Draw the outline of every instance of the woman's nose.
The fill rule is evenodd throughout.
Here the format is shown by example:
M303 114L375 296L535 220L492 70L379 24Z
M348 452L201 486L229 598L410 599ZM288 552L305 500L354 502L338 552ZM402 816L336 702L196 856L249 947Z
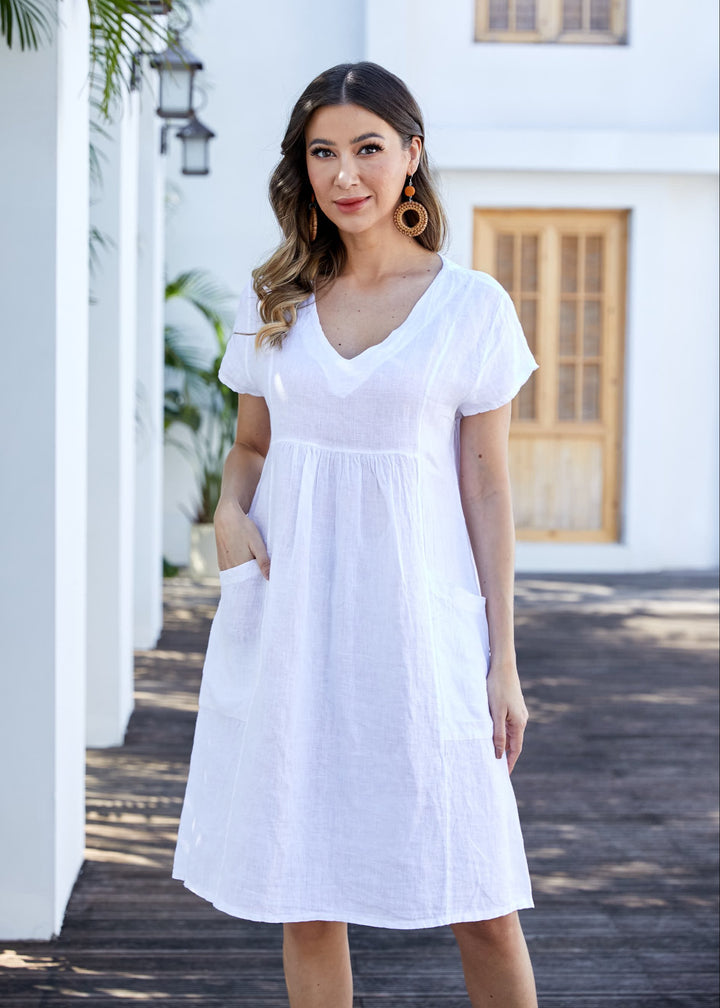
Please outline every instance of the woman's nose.
M356 173L353 165L344 159L340 159L338 165L336 177L336 184L341 188L348 188L356 182Z

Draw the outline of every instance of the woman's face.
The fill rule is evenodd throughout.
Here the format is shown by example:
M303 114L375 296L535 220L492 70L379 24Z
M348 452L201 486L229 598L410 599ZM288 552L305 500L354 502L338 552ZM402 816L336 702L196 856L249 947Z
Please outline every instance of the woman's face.
M414 136L409 148L403 149L401 137L385 120L357 105L347 104L321 107L309 119L305 130L307 171L317 203L324 214L346 235L360 234L371 229L393 228L392 215L401 197L407 176L414 173L420 157L421 140Z

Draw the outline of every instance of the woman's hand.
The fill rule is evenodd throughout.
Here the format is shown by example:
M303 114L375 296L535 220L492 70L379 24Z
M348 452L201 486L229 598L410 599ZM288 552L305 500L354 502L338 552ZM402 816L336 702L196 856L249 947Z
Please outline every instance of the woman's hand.
M506 751L509 773L511 773L522 749L525 726L528 720L528 713L524 700L517 671L514 665L504 665L493 666L492 661L487 681L489 705L494 727L493 736L496 756L499 760Z
M229 497L221 497L214 516L214 525L219 569L222 571L249 561L256 560L264 577L269 580L270 562L265 545L259 530L255 524L244 512L237 501Z

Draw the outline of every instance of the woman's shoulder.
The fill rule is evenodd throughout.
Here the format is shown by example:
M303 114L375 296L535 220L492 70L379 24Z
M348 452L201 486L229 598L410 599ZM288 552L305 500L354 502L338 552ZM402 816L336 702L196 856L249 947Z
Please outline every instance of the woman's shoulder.
M458 287L480 292L487 291L502 295L506 293L501 284L492 276L485 272L471 268L462 266L443 255L444 266L449 276Z
M447 277L448 299L461 305L474 312L480 312L484 315L494 313L503 304L510 300L508 294L499 282L488 273L459 265L443 256L444 267Z
M254 343L257 334L263 323L260 311L260 300L256 292L252 275L250 276L242 287L237 299L237 305L231 334L231 338L242 342L249 340Z

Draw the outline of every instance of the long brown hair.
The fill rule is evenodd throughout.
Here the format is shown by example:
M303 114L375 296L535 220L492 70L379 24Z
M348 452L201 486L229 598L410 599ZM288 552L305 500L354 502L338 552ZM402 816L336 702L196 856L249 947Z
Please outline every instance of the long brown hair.
M285 238L267 261L253 271L253 286L259 300L259 312L263 323L257 334L257 345L279 345L297 318L297 308L318 286L335 278L340 274L345 261L345 250L337 227L318 209L317 237L311 243L309 231L309 210L312 194L306 166L305 126L316 109L330 105L355 104L377 115L396 130L406 150L415 135L424 140L424 125L420 108L402 80L379 65L369 62L339 64L322 73L311 82L295 104L281 147L282 157L269 180L269 199ZM424 232L413 240L436 253L443 245L446 234L446 219L431 177L424 141L419 163L413 178L415 199L425 206L429 221Z

